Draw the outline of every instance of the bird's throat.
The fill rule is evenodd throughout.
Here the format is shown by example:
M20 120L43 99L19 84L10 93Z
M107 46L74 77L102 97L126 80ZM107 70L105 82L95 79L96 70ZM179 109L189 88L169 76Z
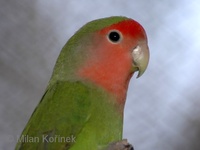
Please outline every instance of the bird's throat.
M90 81L106 90L108 92L115 96L117 100L120 105L124 106L127 92L129 82L131 77L132 77L133 73L131 73L130 68L131 68L130 63L128 63L121 61L115 61L115 63L107 63L103 61L100 63L96 62L96 63L88 62L88 64L83 67L79 70L79 76L84 79Z

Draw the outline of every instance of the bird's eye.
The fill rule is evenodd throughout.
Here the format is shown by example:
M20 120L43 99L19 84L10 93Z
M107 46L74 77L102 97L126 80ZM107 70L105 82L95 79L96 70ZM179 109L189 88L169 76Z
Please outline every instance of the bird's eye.
M118 31L115 30L110 32L109 31L108 38L112 43L117 43L121 40L122 36L121 38L121 33Z

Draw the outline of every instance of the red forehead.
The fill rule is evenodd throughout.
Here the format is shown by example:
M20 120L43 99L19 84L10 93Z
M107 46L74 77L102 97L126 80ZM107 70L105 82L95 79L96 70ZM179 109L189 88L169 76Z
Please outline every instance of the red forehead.
M132 37L146 38L145 30L143 28L139 23L133 20L129 19L130 20L125 20L121 22L114 24L101 30L100 33L104 34L109 32L111 30L118 30L124 35Z

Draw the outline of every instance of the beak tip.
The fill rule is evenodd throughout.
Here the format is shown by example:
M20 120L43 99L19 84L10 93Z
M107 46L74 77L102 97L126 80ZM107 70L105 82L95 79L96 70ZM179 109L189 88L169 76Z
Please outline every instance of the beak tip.
M144 72L145 71L142 72L139 70L136 78L138 78L142 76Z
M142 76L138 73L137 78L136 76L137 79Z

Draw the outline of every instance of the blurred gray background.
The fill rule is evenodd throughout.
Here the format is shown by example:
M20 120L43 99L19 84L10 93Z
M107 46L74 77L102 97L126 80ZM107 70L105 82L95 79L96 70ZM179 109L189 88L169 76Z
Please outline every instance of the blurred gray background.
M137 150L200 150L200 40L200 1L196 0L164 0L160 1L156 0L147 1L143 0L106 0L108 1L96 0L88 3L82 0L55 1L51 0L45 0L41 1L37 0L31 1L22 0L18 1L6 0L1 0L0 3L0 150L10 150L14 148L16 141L16 137L20 135L29 118L44 92L52 72L53 67L61 49L69 38L85 23L94 19L116 15L120 15L130 17L140 22L146 30L148 36L151 55L149 66L146 72L141 78L137 79L133 77L130 84L128 94L125 112L124 125L124 138L128 138Z

